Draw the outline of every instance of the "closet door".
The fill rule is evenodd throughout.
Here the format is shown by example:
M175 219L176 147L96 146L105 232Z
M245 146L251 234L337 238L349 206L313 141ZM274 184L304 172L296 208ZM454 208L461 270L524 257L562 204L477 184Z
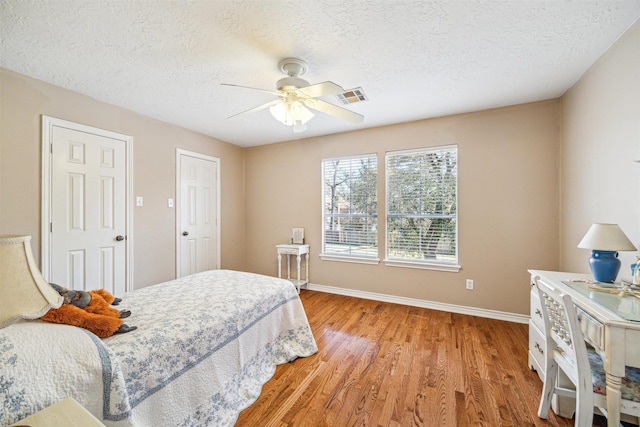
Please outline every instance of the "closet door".
M178 278L203 271L219 268L218 195L218 160L194 153L178 152L178 174L179 209L178 245Z

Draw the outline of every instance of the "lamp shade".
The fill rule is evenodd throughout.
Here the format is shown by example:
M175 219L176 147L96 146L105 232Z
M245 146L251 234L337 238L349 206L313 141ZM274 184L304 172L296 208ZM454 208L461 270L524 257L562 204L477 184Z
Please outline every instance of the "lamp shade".
M31 236L0 236L0 328L7 326L20 318L29 319L35 319L41 317L51 308L59 308L64 300L43 277L34 260L30 243Z
M637 249L617 224L609 224L597 223L592 225L586 234L578 245L578 247L588 249L604 251L635 251Z

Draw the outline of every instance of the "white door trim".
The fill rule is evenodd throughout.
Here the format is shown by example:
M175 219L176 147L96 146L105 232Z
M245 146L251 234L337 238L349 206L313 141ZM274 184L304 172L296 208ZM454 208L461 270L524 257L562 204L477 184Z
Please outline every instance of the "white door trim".
M176 180L175 178L176 188L175 192L176 196L175 210L176 208L176 232L175 237L176 267L176 278L180 278L181 264L181 235L182 231L181 226L181 156L187 156L209 161L216 163L216 188L216 194L217 198L216 203L216 243L217 251L216 268L220 269L220 252L221 248L220 227L220 174L220 159L215 157L178 148L176 150Z
M42 214L41 231L41 271L45 279L49 281L51 270L51 246L50 231L52 214L51 210L52 202L51 198L52 170L51 166L52 160L51 150L54 126L124 141L126 153L125 168L125 206L126 212L125 216L126 222L125 226L126 234L125 246L126 250L125 263L125 288L127 292L133 290L133 211L132 207L133 181L133 137L68 121L48 116L42 115L42 180L41 203Z

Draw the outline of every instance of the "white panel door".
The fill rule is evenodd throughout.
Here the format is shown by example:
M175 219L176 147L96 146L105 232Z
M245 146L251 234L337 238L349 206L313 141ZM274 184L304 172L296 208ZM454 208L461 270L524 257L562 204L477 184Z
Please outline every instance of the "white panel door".
M50 282L71 288L88 290L104 288L116 295L126 292L126 146L124 141L64 127L52 126L51 167Z
M183 153L179 153L179 207L179 219L180 223L178 239L179 239L179 264L178 278L199 272L218 268L218 217L218 163L209 159L191 156Z

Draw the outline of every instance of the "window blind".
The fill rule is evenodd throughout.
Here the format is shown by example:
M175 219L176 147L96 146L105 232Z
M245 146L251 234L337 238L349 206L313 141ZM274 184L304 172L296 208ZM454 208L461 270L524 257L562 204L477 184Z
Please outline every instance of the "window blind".
M368 257L377 257L378 253L377 232L377 159L375 155L323 160L323 253L329 254Z
M387 258L392 259L425 262L457 263L457 146L448 146L430 149L387 153L386 159L387 199Z

